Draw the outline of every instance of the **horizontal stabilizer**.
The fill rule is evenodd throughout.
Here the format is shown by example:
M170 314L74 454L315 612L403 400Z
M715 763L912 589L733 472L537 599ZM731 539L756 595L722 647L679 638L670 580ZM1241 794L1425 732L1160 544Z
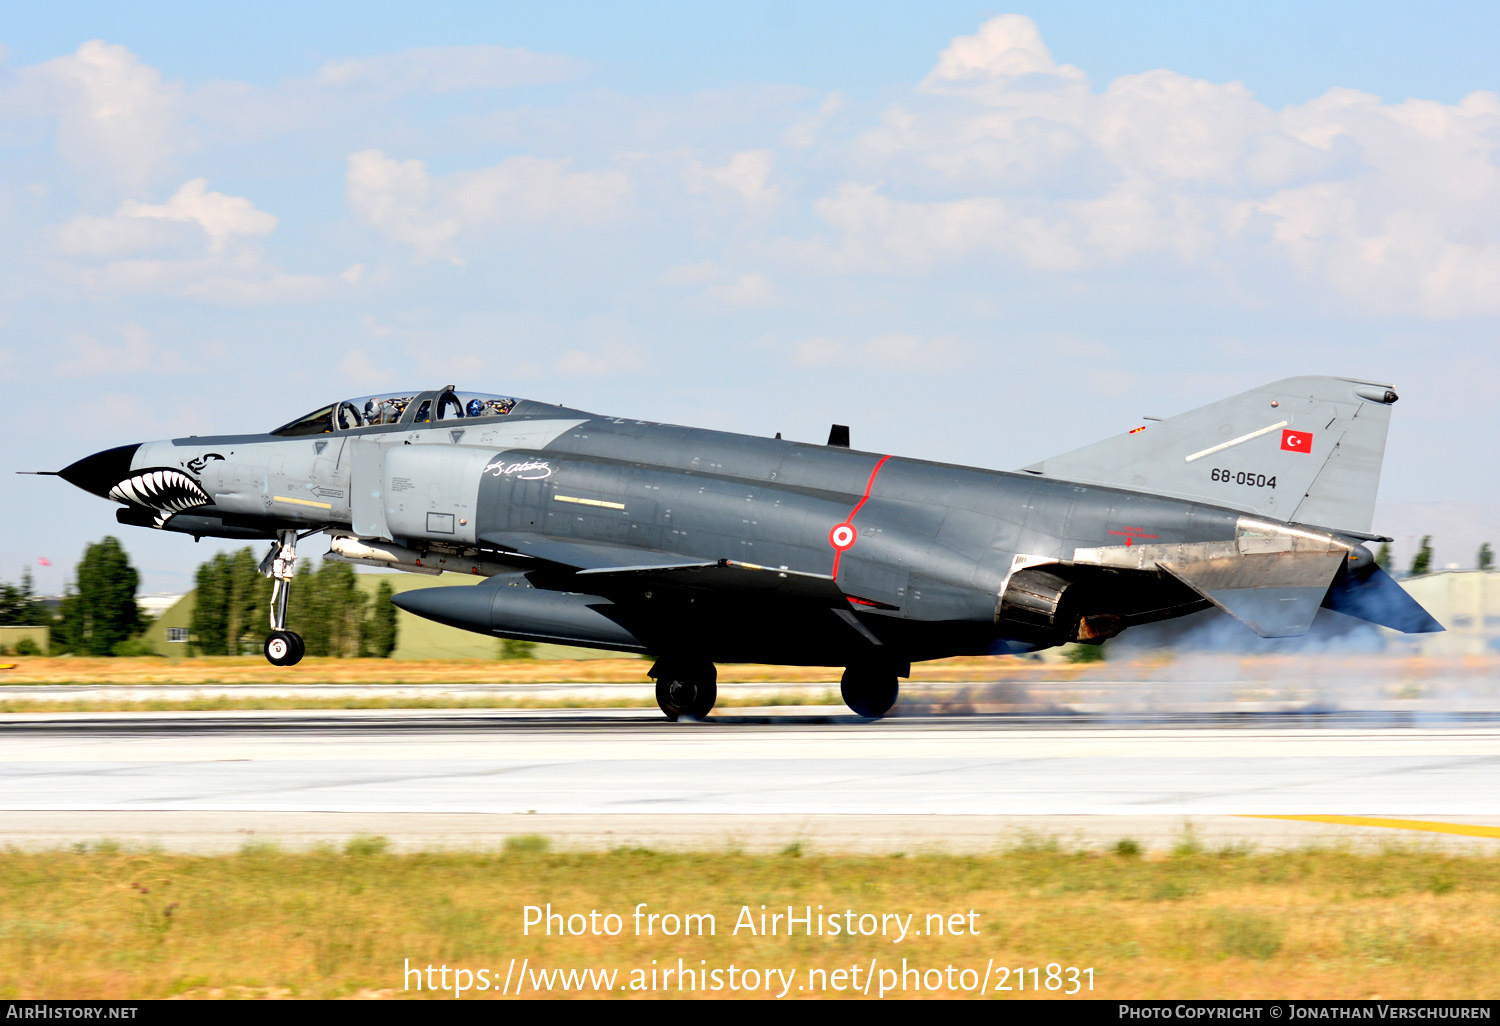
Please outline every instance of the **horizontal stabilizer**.
M1160 561L1158 565L1228 614L1240 620L1262 637L1285 637L1306 634L1325 597L1333 577L1346 557L1341 550L1325 551L1287 551L1256 553L1179 562Z
M1444 631L1443 627L1388 574L1378 566L1374 566L1362 579L1352 575L1335 584L1329 593L1325 604L1335 611L1405 633L1428 633Z

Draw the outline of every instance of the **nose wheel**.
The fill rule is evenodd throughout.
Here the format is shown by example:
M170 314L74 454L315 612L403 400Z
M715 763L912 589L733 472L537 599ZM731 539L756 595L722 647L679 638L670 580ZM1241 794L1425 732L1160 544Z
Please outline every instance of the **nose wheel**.
M266 659L274 666L288 666L297 664L305 653L305 645L300 635L286 629L286 617L292 579L296 571L296 549L297 531L278 531L278 541L273 545L260 565L260 571L273 580L270 622L272 631L265 641L263 649Z
M305 652L305 645L301 636L294 632L282 630L273 632L264 642L264 655L270 663L277 666L286 666L293 665L300 661Z

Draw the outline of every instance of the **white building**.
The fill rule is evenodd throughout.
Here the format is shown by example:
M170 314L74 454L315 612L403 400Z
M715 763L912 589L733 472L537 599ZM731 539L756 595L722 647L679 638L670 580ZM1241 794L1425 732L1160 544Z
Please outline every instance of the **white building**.
M1401 586L1446 628L1446 632L1415 636L1417 650L1424 655L1460 656L1465 655L1500 654L1500 570L1443 571L1402 580Z

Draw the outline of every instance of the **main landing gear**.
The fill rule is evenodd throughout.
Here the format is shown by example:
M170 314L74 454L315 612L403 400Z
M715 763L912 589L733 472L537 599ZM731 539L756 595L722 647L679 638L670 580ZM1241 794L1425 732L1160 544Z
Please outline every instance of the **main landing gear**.
M659 660L647 674L656 680L656 697L659 707L669 720L675 721L682 717L703 718L713 709L717 697L716 668L712 662Z
M278 531L278 538L260 564L260 571L273 580L270 623L272 631L264 643L264 655L272 665L289 666L298 663L305 653L305 645L300 635L286 629L286 615L291 583L296 571L296 550L297 532L293 530Z
M711 711L717 698L716 669L711 662L683 660L658 660L647 673L656 681L655 692L658 705L669 720L676 721L682 718L702 719ZM899 696L899 680L895 669L884 666L856 665L846 669L841 682L841 695L846 705L858 716L871 720L885 717L894 706Z
M845 703L856 715L870 719L877 719L886 715L895 704L899 694L898 677L894 671L876 666L849 666L843 675L841 682L841 695Z

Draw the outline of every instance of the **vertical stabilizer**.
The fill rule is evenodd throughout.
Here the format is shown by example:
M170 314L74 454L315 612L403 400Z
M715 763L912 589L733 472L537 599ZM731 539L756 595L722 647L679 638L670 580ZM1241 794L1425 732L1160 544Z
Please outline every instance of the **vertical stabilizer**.
M1028 472L1055 478L1206 502L1279 520L1363 533L1370 530L1394 391L1388 385L1333 377L1296 377L1282 380L1023 468Z

